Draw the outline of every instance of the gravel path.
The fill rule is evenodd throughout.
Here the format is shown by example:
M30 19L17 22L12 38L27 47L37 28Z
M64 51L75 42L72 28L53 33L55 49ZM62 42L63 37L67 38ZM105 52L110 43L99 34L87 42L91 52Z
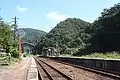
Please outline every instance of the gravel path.
M52 61L48 59L43 59L42 57L42 61L43 60L54 67L58 69L64 73L72 77L73 79L74 80L116 80L105 76L104 76L91 72L81 69L76 68L72 66L63 64L62 63L58 63L54 61ZM41 58L40 57L40 59L41 59Z

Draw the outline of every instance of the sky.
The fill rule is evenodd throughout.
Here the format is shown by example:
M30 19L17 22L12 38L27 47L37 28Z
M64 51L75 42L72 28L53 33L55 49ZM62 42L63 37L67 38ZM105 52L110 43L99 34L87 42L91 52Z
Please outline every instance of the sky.
M10 23L13 23L12 20L13 17L16 16L19 18L18 21L18 27L21 28L30 28L42 30L46 32L48 32L58 24L59 22L64 20L68 18L79 18L85 21L93 23L92 22L99 17L101 12L102 12L104 8L108 8L114 6L114 4L118 4L120 1L120 0L0 0L0 8L1 8L0 12L0 16L2 16L4 20Z

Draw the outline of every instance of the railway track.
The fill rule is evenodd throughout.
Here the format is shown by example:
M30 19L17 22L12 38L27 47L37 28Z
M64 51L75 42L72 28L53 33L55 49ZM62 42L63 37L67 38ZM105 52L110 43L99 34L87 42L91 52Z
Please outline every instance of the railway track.
M93 69L85 67L72 64L65 62L54 60L52 60L52 61L63 64L72 66L76 68L82 69L92 72L96 73L101 75L110 77L116 80L120 80L120 75L116 75L111 73L105 72L98 70Z
M104 72L88 68L80 66L79 66L72 64L60 61L48 59L42 58L44 59L40 58L35 58L35 59L37 63L40 76L40 80L90 80L88 79L93 80L120 80L120 76ZM75 68L77 68L72 70L72 69L73 68L69 69L70 68L65 66L71 66ZM88 74L83 74L86 73ZM82 74L81 72L82 70ZM86 72L87 71L89 72ZM92 75L94 76L91 76Z
M57 69L48 64L42 60L35 58L36 62L38 66L39 76L40 80L74 80L72 78L63 73Z

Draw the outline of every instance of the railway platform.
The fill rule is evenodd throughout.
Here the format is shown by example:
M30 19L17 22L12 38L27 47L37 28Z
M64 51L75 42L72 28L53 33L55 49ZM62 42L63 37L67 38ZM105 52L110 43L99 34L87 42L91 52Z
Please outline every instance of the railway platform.
M0 66L0 80L38 80L37 71L36 65L34 59L31 57L25 57L27 58L22 58L24 59L20 61L22 62L18 63L14 64L15 65L5 66Z
M27 80L38 80L38 73L37 66L33 57L31 58L30 67L28 68L27 75Z

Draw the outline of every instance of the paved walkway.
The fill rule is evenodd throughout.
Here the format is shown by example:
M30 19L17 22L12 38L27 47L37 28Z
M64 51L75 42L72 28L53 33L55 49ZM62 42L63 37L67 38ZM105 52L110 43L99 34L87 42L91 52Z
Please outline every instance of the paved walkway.
M29 58L29 57L25 58L18 64L16 64L9 66L0 66L0 80L26 80L27 70L29 68L30 64L31 60L32 62L32 57Z

